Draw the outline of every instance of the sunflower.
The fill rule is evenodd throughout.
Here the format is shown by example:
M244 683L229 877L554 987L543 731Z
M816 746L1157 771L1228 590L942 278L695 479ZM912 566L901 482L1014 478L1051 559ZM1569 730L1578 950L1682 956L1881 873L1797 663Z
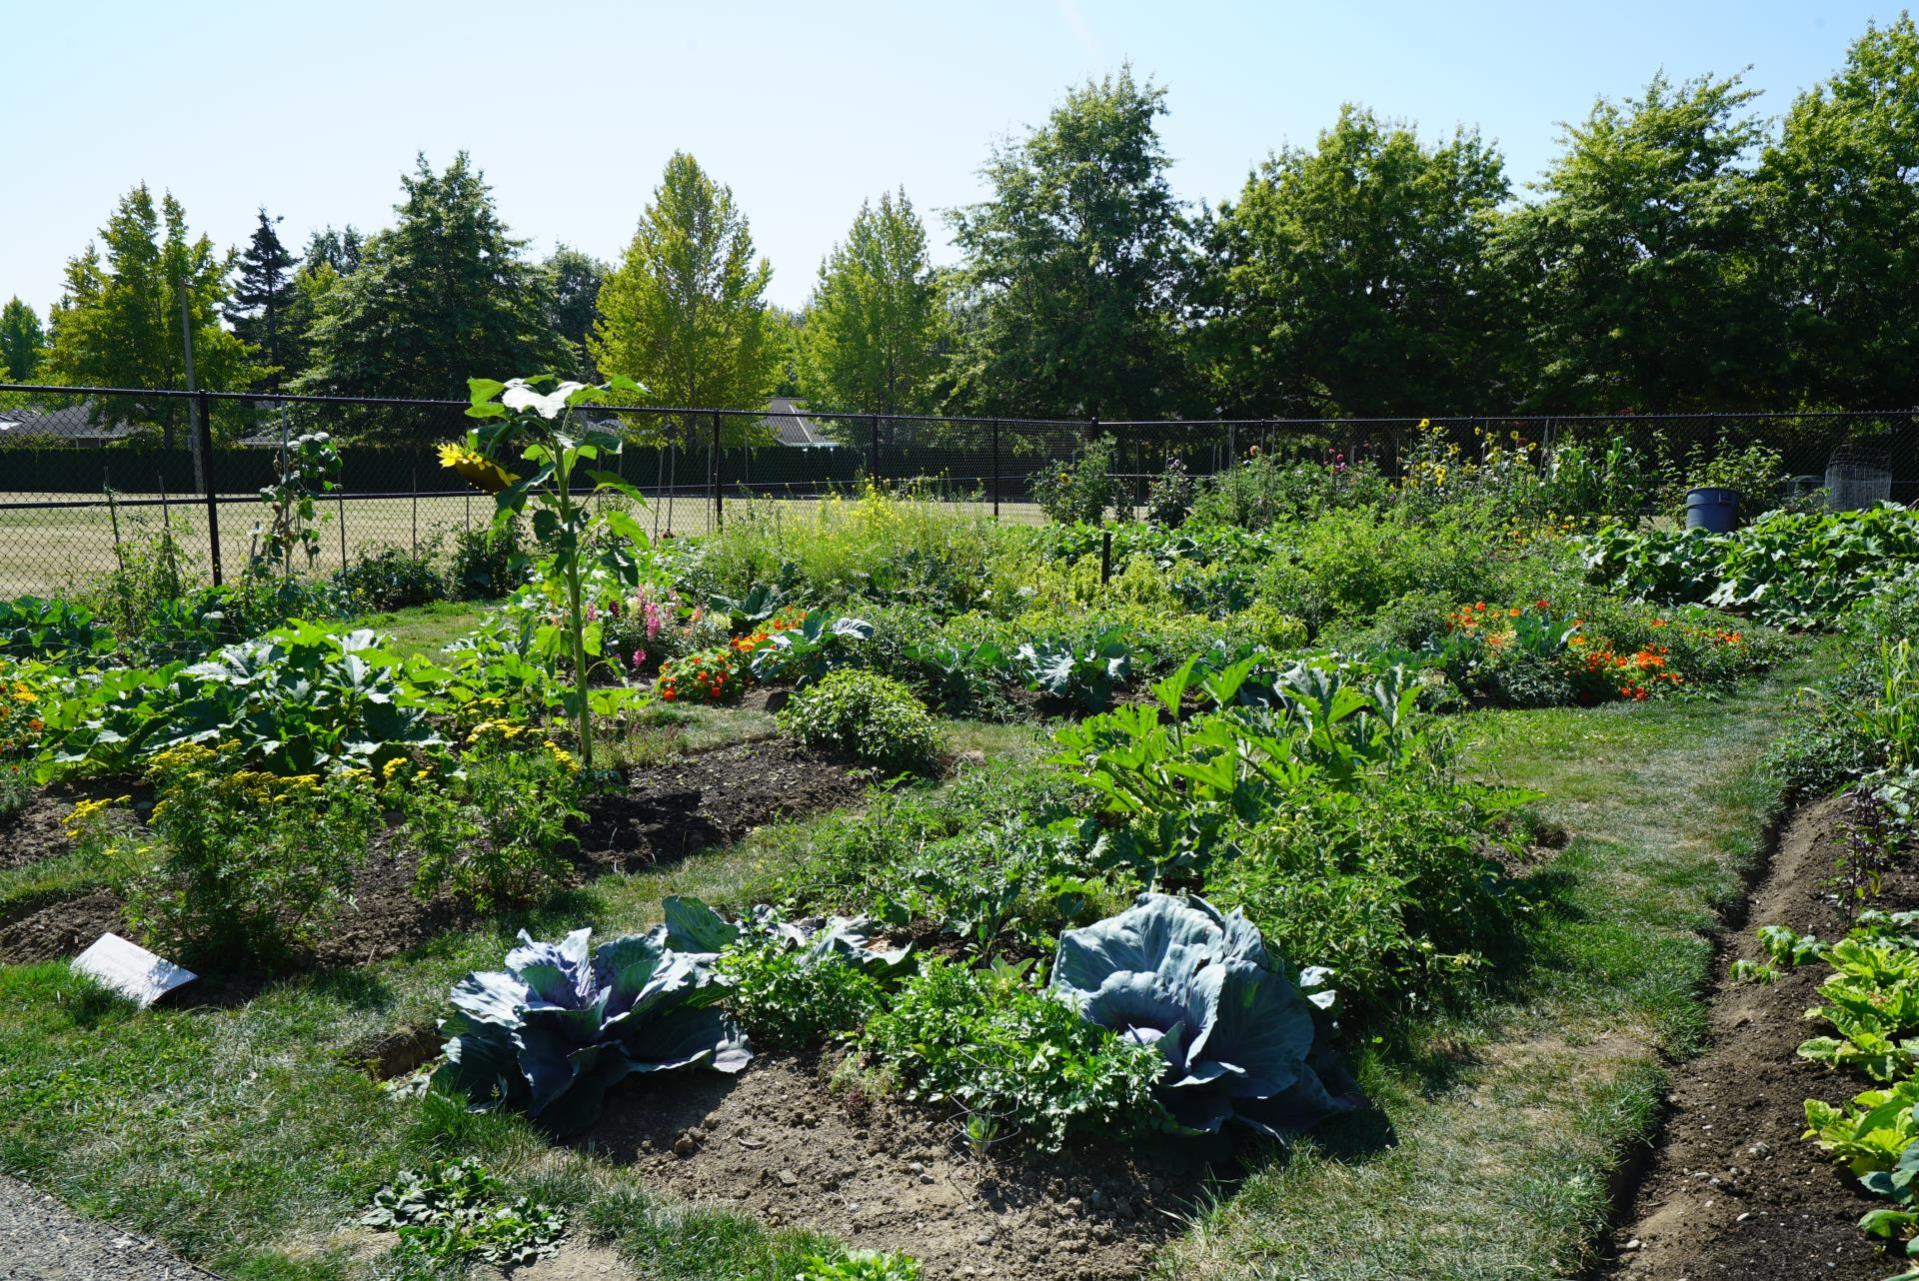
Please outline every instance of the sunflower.
M440 466L454 471L477 488L489 493L498 494L517 481L518 477L464 443L447 443L439 447Z

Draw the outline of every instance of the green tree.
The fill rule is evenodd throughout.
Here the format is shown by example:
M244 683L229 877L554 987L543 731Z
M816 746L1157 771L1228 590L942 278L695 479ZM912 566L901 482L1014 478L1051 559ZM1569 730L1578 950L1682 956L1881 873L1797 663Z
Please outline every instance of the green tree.
M450 397L461 393L473 369L559 369L571 367L565 342L549 328L546 278L499 217L483 175L461 151L443 173L435 173L421 154L414 174L401 178L404 194L395 226L367 238L359 265L318 290L306 368L293 390L332 395ZM421 419L411 415L401 418L363 416L349 423L355 430L406 435L421 430Z
M1883 29L1872 25L1851 47L1843 70L1797 99L1785 119L1781 136L1761 161L1759 175L1772 245L1781 249L1779 280L1790 341L1784 398L1841 408L1877 408L1910 405L1919 384L1919 31L1908 14Z
M574 352L569 375L584 381L592 378L591 362L586 353L586 343L596 312L599 293L607 273L607 265L587 253L560 244L541 266L547 277L547 326L571 345Z
M1674 85L1661 75L1636 100L1599 100L1584 123L1565 127L1564 151L1537 186L1544 198L1505 219L1497 242L1501 260L1525 290L1524 308L1536 384L1529 395L1534 407L1556 411L1655 411L1730 407L1752 400L1777 356L1776 313L1769 305L1749 163L1764 127L1747 109L1756 95L1737 78L1700 78Z
M763 296L772 272L765 258L756 258L748 221L736 206L730 187L715 183L690 154L674 153L619 267L606 280L598 297L598 317L587 343L598 369L607 377L626 376L646 386L656 403L680 406L761 409L778 377L780 353Z
M330 225L311 233L303 258L310 270L326 263L339 275L350 275L361 266L365 249L365 236L349 223L342 229L335 229Z
M818 283L808 305L798 361L803 393L819 408L886 414L914 412L924 406L927 376L933 367L939 315L924 227L902 189L897 198L884 193L876 207L864 201L844 243L836 244L821 263Z
M185 359L182 330L182 290L186 300L186 324L191 328L197 385L214 391L249 388L262 372L246 343L218 323L234 255L218 253L205 235L190 239L184 208L169 194L157 205L143 183L123 197L93 245L67 263L65 293L52 314L53 343L47 362L52 379L73 384L148 389L176 389L185 387ZM187 419L181 401L136 397L102 397L92 402L91 412L97 421L127 420L157 426L169 447Z
M1312 149L1287 149L1272 156L1246 183L1237 201L1222 205L1206 230L1208 265L1201 288L1207 318L1198 343L1217 407L1232 415L1315 414L1393 415L1461 411L1510 402L1500 376L1507 360L1509 299L1488 251L1497 206L1510 195L1500 155L1476 133L1462 129L1441 145L1422 144L1412 129L1349 104Z
M0 367L12 381L31 383L38 377L45 356L46 336L36 311L16 296L0 308Z
M263 206L258 212L258 223L247 248L238 258L238 276L223 314L238 336L254 347L266 366L265 384L277 392L285 372L296 372L289 366L291 339L288 314L295 292L291 273L299 260L287 252L275 229L281 218L270 216Z
M1115 75L1071 90L1042 127L996 147L982 173L994 192L991 199L952 214L955 237L965 256L958 296L975 314L965 320L956 385L959 400L980 412L1151 417L1179 404L1187 389L1179 319L1182 266L1189 239L1185 217L1167 179L1168 163L1155 122L1166 111L1163 88L1136 81L1129 66Z

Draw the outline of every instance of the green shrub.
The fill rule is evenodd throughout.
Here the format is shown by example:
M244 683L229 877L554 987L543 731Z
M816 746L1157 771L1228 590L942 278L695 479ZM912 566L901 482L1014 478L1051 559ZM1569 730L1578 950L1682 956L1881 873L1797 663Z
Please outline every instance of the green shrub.
M524 569L515 570L514 562L523 556L521 525L516 519L496 524L489 521L476 528L456 532L448 578L454 597L461 600L492 600L504 597L526 580Z
M387 798L402 814L405 840L420 853L413 890L425 900L446 890L483 911L538 904L563 885L572 867L568 855L577 845L568 825L586 818L579 806L579 766L567 752L525 727L488 721L477 732L456 776L421 771L409 761L397 761L387 768Z
M1174 458L1167 463L1165 469L1151 481L1146 492L1145 515L1148 522L1160 528L1173 529L1183 524L1191 511L1196 495L1196 483L1181 460Z
M938 738L936 724L912 692L897 680L863 671L834 671L816 684L797 693L778 715L779 728L809 747L847 753L860 761L893 770L926 771L934 763Z
M1163 1117L1151 1088L1166 1066L1158 1049L1121 1038L1086 1021L1060 1000L1027 987L1018 976L1019 967L984 972L930 959L868 1024L860 1043L886 1066L909 1100L948 1103L967 1113L969 1134L1025 1135L1043 1150L1058 1150L1075 1128L1119 1136L1159 1124Z
M1362 1008L1396 997L1428 994L1482 967L1509 942L1517 902L1494 852L1518 853L1513 794L1397 773L1352 792L1314 786L1292 790L1255 824L1228 834L1237 852L1217 860L1206 891L1217 907L1241 906L1271 945L1295 963L1330 967L1335 988Z
M128 919L151 946L193 964L276 966L313 939L347 897L370 840L384 823L371 783L363 773L282 777L246 769L237 749L184 743L155 755L149 775L158 797L148 822L152 840L124 836L114 839L108 852L121 874Z
M775 938L750 936L722 955L716 970L729 986L725 1004L745 1028L756 1047L777 1050L802 1050L857 1030L880 1005L883 991L878 980L863 969L831 953L815 959Z
M411 552L392 545L370 550L361 550L351 564L334 573L334 582L368 611L389 611L426 604L439 598L445 586L445 580L433 562L434 548Z
M1111 436L1100 436L1084 445L1069 464L1045 465L1033 476L1031 486L1033 497L1047 517L1063 524L1084 523L1099 524L1108 510L1124 502L1123 485L1113 474L1117 445Z
M1391 498L1390 483L1373 463L1363 460L1350 464L1284 460L1270 455L1257 454L1210 478L1192 507L1192 525L1231 525L1254 531L1307 520L1330 511L1384 506Z

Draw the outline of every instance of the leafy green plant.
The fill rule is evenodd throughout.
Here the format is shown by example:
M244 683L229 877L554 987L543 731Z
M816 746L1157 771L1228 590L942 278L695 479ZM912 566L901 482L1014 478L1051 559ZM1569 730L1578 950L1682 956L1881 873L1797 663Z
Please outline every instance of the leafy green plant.
M1806 1129L1805 1136L1857 1175L1891 1170L1914 1142L1919 1142L1919 1080L1907 1078L1885 1089L1865 1090L1848 1103L1837 1107L1815 1099L1805 1100Z
M411 750L441 747L445 742L428 719L429 705L402 681L399 661L381 649L379 635L364 629L342 635L302 622L224 649L194 666L171 665L157 671L105 674L48 717L50 756L42 756L42 778L69 773L131 773L153 754L182 743L232 743L251 762L285 775L358 767L376 771Z
M407 1170L375 1193L370 1209L358 1219L362 1226L393 1233L399 1238L394 1257L400 1268L400 1281L431 1275L444 1266L480 1262L509 1267L532 1263L555 1252L567 1231L567 1219L561 1211L524 1197L510 1197L506 1185L472 1156L423 1171Z
M108 855L119 870L129 920L150 944L189 961L276 967L315 936L347 900L355 869L364 861L371 836L383 826L380 808L365 774L283 777L246 769L238 749L185 742L154 755L149 776L158 797L149 819L152 841L126 835L115 839Z
M855 618L834 616L821 610L808 611L793 627L754 633L747 663L756 682L789 682L801 689L822 679L829 671L849 659L849 650L860 642L870 640L874 631L873 624Z
M473 528L455 532L448 580L455 598L462 600L495 600L507 595L524 581L525 556L522 525L518 520L495 521Z
M907 1255L872 1251L853 1251L839 1257L812 1255L805 1259L794 1281L919 1281L921 1271L918 1262Z
M1153 478L1147 489L1145 517L1150 523L1161 528L1173 529L1183 524L1191 511L1196 495L1196 483L1179 458L1170 459L1161 473Z
M426 604L439 598L445 587L445 579L434 563L435 550L431 545L414 553L393 545L359 551L352 564L335 572L335 582L368 610L388 611Z
M1053 969L1051 989L1090 1021L1134 1043L1154 1047L1165 1059L1166 1069L1156 1084L1157 1096L1177 1123L1189 1133L1216 1133L1228 1119L1281 1139L1310 1128L1326 1117L1362 1106L1364 1101L1342 1069L1316 1041L1314 1007L1268 954L1258 931L1240 913L1220 914L1200 899L1148 893L1120 915L1062 935Z
M115 642L110 631L96 622L92 611L71 602L28 595L0 602L0 654L49 661L61 659L76 661L107 652Z
M508 952L503 971L470 973L452 988L453 1013L444 1020L446 1062L433 1075L434 1088L484 1104L499 1103L520 1108L558 1134L578 1132L597 1118L606 1089L632 1075L701 1066L736 1074L752 1057L744 1035L716 1005L723 993L714 977L711 954L675 952L666 946L663 932L614 938L593 949L590 930L580 928L556 944L536 942L522 931L521 945Z
M856 1031L880 1005L884 991L878 979L858 964L833 952L815 953L785 946L779 939L763 935L748 935L726 951L717 963L717 973L729 989L725 1004L757 1044L776 1050L801 1050Z
M1857 1069L1875 1081L1890 1082L1910 1075L1918 1061L1919 1039L1908 1034L1919 1031L1919 951L1887 943L1870 943L1848 937L1824 950L1820 957L1836 971L1818 990L1823 1004L1807 1013L1832 1025L1840 1036L1811 1038L1799 1047L1800 1056L1834 1066Z
M1012 665L1025 676L1029 688L1058 703L1076 706L1089 711L1099 711L1110 705L1115 685L1126 680L1131 668L1131 650L1118 630L1102 633L1089 648L1043 640L1022 645L1012 655Z
M559 617L541 628L542 648L557 651L563 644L575 678L568 700L583 768L592 771L592 700L588 697L589 658L600 655L600 628L587 620L582 587L592 552L600 570L630 586L639 581L634 552L646 550L649 540L636 518L618 506L596 506L575 492L582 477L587 495L619 494L644 507L641 491L612 473L585 466L621 452L619 437L593 428L576 433L571 422L576 406L603 402L616 393L643 397L645 389L623 376L599 387L564 381L545 394L538 389L555 383L551 375L505 382L470 378L468 415L483 421L463 446L443 446L442 463L495 494L495 526L519 520L529 506L533 507L532 529L540 548L537 582L547 590ZM532 470L524 477L509 476L494 459L512 452Z
M938 727L912 692L898 681L868 672L842 671L828 675L817 684L796 693L777 715L780 728L809 747L844 752L860 761L893 770L922 771L930 769L937 755Z
M572 867L566 855L578 844L568 827L587 817L579 807L579 767L569 754L531 728L496 720L482 723L469 737L469 748L452 771L421 770L410 761L397 761L387 771L386 800L400 811L407 841L420 853L413 891L425 900L447 890L483 911L538 904L563 884Z
M1153 1085L1166 1069L1166 1061L1150 1046L1115 1035L1084 1020L1065 1003L1024 985L1016 968L982 972L949 962L927 960L867 1025L860 1043L889 1069L909 1100L948 1103L968 1117L985 1116L1007 1134L1021 1133L1043 1150L1059 1150L1070 1131L1081 1128L1111 1134L1163 1126L1166 1118L1154 1100Z
M1100 436L1085 443L1071 463L1043 467L1033 475L1031 486L1034 500L1048 517L1063 524L1079 523L1098 524L1109 509L1119 504L1123 496L1122 484L1113 474L1118 446L1111 436Z
M251 573L258 575L273 573L282 579L291 578L294 551L302 551L310 568L320 553L318 499L337 487L342 461L328 433L318 432L299 436L283 444L277 455L277 474L275 480L258 493L265 510L252 531Z

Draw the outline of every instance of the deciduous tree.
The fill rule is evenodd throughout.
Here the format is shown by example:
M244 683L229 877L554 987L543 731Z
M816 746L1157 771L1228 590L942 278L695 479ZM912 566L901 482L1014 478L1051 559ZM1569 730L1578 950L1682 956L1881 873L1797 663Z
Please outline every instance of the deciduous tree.
M1909 14L1883 28L1873 26L1851 47L1845 66L1827 82L1798 97L1785 119L1781 135L1762 160L1759 178L1785 312L1791 358L1778 399L1844 408L1909 407L1919 387L1919 30Z
M844 243L836 244L821 263L818 282L806 311L799 360L802 391L817 408L888 414L912 412L922 408L934 360L939 316L924 227L902 189L897 197L883 193L877 206L863 202Z
M93 245L67 263L65 293L53 312L53 343L48 362L51 379L73 384L146 389L176 389L185 387L185 357L182 328L182 290L186 300L186 326L191 329L197 386L214 390L243 389L253 384L260 372L246 343L218 323L233 255L219 253L205 234L191 239L182 205L168 193L157 205L144 183L123 197ZM92 414L103 423L118 417L157 426L170 446L187 417L179 400L115 396L92 401Z
M761 409L778 377L779 349L773 338L764 293L771 276L770 264L756 255L748 221L736 206L730 187L714 182L690 154L674 153L621 263L598 292L598 317L588 338L588 349L603 375L631 377L647 387L655 403L680 406Z
M1510 194L1500 155L1476 133L1461 129L1439 145L1422 143L1412 129L1350 104L1313 147L1279 151L1249 178L1237 200L1221 206L1207 230L1206 319L1198 344L1217 406L1233 415L1314 414L1390 415L1446 412L1449 407L1510 405L1514 394L1503 382L1511 326L1508 290L1486 254L1497 208Z
M956 384L959 400L978 411L1004 413L1151 417L1178 404L1187 392L1180 326L1182 264L1188 243L1187 221L1167 179L1168 160L1155 125L1166 110L1164 89L1135 79L1130 68L1070 91L1045 124L996 148L982 172L993 198L952 214L955 238L965 255L960 292L978 311L967 323Z
M1506 267L1524 285L1535 407L1548 410L1653 411L1735 407L1752 399L1778 355L1777 313L1768 303L1750 168L1764 128L1749 108L1756 94L1734 78L1701 78L1674 84L1661 75L1637 98L1599 101L1585 121L1565 128L1564 149L1537 187L1544 198L1517 211L1504 222L1498 246Z

